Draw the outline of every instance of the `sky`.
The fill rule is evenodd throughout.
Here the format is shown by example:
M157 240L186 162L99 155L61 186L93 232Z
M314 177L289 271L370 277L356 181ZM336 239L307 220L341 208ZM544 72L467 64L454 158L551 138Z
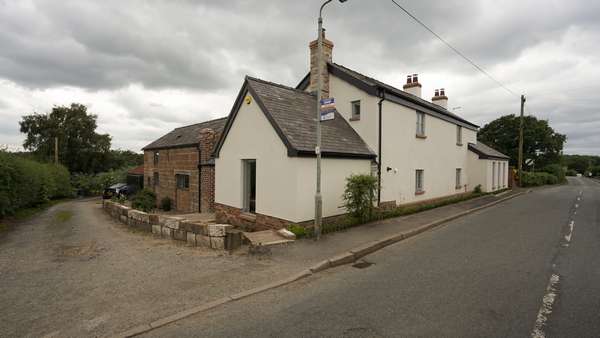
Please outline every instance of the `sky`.
M308 43L316 37L316 19L321 1L252 0L200 1L185 0L167 1L0 0L0 145L19 150L24 139L17 125L23 115L50 112L53 106L81 103L98 116L98 132L111 134L113 148L136 151L174 128L228 115L246 74L294 87L309 70ZM400 88L409 74L418 73L425 98L430 98L435 88L446 88L450 110L481 126L505 114L519 114L520 94L527 95L526 112L548 121L555 130L568 136L564 153L600 155L600 38L600 1L486 1L422 1L396 0L516 94L510 94L462 59L406 15L389 0L350 0L345 3L331 2L323 12L327 37L334 42L333 58L335 62Z

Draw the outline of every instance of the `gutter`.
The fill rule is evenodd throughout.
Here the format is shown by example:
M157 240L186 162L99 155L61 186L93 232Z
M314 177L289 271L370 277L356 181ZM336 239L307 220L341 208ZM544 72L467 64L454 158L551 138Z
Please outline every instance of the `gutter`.
M377 165L378 173L378 180L377 201L377 205L379 208L381 201L381 177L382 155L382 105L385 100L385 91L381 90L379 95L380 99L378 102L378 167Z

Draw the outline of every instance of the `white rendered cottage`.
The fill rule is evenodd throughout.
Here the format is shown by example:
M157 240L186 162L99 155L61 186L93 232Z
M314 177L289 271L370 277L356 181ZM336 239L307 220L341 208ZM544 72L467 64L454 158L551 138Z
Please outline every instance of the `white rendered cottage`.
M499 190L506 186L508 174L508 157L476 141L478 126L448 111L444 90L437 90L431 103L421 98L421 86L416 75L409 76L403 91L332 62L333 43L324 38L323 97L333 97L336 103L335 119L322 122L322 173L323 217L330 217L345 213L341 198L346 178L351 174L371 174L379 177L381 189L376 201L382 208L443 198L471 191L479 184L484 191ZM289 87L253 78L246 78L230 114L223 133L215 149L215 205L217 220L252 229L284 227L290 223L305 223L314 219L316 120L316 101L317 47L315 40L309 44L311 56L311 70L296 88Z

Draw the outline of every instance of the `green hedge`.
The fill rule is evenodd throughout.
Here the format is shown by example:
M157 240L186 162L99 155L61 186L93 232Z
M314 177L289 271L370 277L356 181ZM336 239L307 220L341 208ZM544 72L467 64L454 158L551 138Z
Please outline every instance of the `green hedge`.
M550 184L550 185L559 183L558 178L554 175L544 172L523 172L522 182L522 186L526 187L537 186L545 185Z
M72 196L69 172L64 166L38 162L9 153L0 150L0 217L14 214L18 209L30 207L45 203L52 199L68 197Z

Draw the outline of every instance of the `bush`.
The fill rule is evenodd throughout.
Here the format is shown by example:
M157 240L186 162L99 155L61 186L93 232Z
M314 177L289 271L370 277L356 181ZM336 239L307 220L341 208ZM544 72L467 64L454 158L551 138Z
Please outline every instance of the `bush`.
M566 181L566 172L564 168L561 165L557 164L553 164L545 167L540 171L542 172L549 173L557 178L557 181L561 183Z
M559 183L558 178L551 174L544 172L523 172L522 182L522 186L524 187L539 186L549 184L555 184Z
M479 184L476 186L475 187L473 191L473 193L477 194L481 194L482 192L482 188L481 184Z
M308 232L306 228L305 227L293 224L292 224L287 227L287 228L289 231L295 234L296 238L302 238L307 236L308 234Z
M18 209L37 206L52 199L68 197L72 196L72 191L69 177L69 173L64 166L38 162L33 160L2 151L0 151L0 217L14 214Z
M576 170L572 169L568 169L565 174L566 176L570 176L573 177L578 175L576 174L578 174Z
M156 206L156 194L152 191L147 189L143 189L134 195L132 199L132 208L146 212L153 210Z
M96 174L74 174L72 178L72 184L80 195L87 196L96 196L102 194L104 189L114 184L126 182L128 168L121 168L123 169L113 170L107 172Z
M342 197L344 201L344 206L350 215L363 221L369 220L372 216L374 208L373 204L375 193L377 189L377 178L370 175L361 174L357 175L352 175L346 179L346 185L344 193Z
M164 197L163 199L162 197L160 204L160 208L165 211L170 211L172 207L172 200L168 197Z

